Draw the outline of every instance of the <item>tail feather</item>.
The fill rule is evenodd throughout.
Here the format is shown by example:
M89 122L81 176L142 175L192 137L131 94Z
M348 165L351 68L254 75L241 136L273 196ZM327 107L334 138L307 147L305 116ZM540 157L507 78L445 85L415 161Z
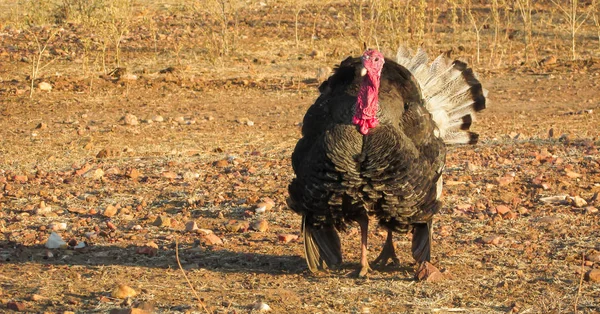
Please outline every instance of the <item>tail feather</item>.
M475 113L486 108L487 91L482 86L472 69L464 62L457 60L452 61L447 54L441 54L428 66L429 59L424 50L420 48L414 53L405 47L400 47L397 54L397 62L407 68L415 77L420 84L427 109L431 114L439 129L439 136L448 144L472 144L477 142L478 134L468 131L475 120Z
M309 270L314 273L318 270L322 270L336 266L342 263L341 244L339 235L333 226L323 226L319 228L315 228L309 223L307 223L307 218L305 214L302 219L302 229L304 241L305 255Z

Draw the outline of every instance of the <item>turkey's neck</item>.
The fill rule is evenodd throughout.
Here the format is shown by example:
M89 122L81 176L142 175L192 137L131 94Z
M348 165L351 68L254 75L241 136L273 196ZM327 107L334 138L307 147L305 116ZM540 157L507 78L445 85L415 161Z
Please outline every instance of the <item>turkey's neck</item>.
M376 116L378 108L378 96L380 84L380 73L372 73L368 72L363 78L357 97L355 113L353 119L353 123L359 127L359 131L364 135L368 134L369 129L376 127L378 125L379 121Z

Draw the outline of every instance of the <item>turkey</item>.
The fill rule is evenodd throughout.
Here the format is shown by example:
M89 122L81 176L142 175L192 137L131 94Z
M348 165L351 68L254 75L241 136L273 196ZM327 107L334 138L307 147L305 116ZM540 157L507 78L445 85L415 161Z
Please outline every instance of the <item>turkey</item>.
M355 222L359 224L361 239L360 278L370 271L367 245L369 218L377 219L378 223L387 230L387 238L382 250L372 265L386 265L389 260L398 263L393 242L393 232L412 232L412 256L420 265L431 260L432 218L441 208L440 199L447 144L474 144L479 136L469 131L475 113L486 108L486 93L470 68L460 60L452 61L444 54L435 59L429 66L427 54L421 49L414 54L402 47L394 60L385 57L377 50L367 50L359 57L345 59L319 88L320 95L304 116L301 136L292 155L292 166L296 176L289 185L288 207L302 216L302 230L306 261L311 272L336 266L342 263L341 244L338 232L345 230L348 224Z

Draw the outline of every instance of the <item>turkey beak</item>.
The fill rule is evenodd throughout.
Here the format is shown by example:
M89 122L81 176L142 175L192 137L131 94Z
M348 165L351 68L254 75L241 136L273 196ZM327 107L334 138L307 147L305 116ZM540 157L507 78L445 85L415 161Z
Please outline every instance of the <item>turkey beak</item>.
M363 66L361 66L360 70L360 74L361 76L365 76L367 73L367 69Z

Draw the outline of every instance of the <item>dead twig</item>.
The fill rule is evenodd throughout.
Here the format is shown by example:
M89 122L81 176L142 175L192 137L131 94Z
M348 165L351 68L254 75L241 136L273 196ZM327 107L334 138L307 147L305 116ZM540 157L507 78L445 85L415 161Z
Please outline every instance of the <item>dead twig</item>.
M175 251L176 255L176 259L178 266L187 282L192 292L198 301L198 303L203 310L207 313L209 314L211 313L206 307L204 303L195 290L193 286L187 276L180 262L178 251L178 241L177 239L175 240L176 244Z
M585 271L584 267L585 263L585 253L582 253L581 275L580 278L579 285L574 305L574 313L578 313L577 307L578 309L578 303L581 293L582 286L584 278Z

